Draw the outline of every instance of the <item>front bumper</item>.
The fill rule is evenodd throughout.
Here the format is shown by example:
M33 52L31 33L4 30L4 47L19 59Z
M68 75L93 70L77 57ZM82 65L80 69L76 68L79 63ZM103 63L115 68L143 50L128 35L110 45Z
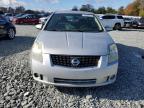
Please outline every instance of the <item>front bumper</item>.
M43 63L40 62L35 60L32 57L31 62L31 68L33 76L34 79L41 82L54 85L57 86L75 87L87 87L100 86L110 84L114 82L115 82L117 73L118 66L118 62L117 62L113 64L108 66L107 64L108 60L108 56L101 56L100 61L99 59L99 64L97 67L83 68L74 69L76 68L70 68L58 66L52 66L50 60L51 62L50 57L48 54L44 54L43 57ZM93 82L95 79L95 82L91 83L87 82L88 83L81 83L82 80L83 81L90 81L88 80L93 79ZM55 79L60 79L64 82L56 82ZM72 83L76 81L76 80L81 81L78 83ZM68 80L69 83L65 82ZM69 81L70 79L70 83Z

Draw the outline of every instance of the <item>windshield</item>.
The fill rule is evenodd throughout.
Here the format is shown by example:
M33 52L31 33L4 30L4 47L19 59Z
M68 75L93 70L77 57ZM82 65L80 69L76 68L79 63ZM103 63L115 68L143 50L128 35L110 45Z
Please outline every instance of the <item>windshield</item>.
M81 32L102 32L103 30L103 29L99 22L95 16L91 14L54 14L51 18L46 27L45 26L45 30L52 31L69 31L78 32L76 31Z

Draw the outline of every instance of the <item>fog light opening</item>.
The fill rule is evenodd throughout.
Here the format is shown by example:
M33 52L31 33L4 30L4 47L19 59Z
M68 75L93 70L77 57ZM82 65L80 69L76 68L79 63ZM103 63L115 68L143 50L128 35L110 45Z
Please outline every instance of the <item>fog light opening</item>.
M43 75L40 74L40 79L43 80Z
M110 80L114 80L116 76L114 75L113 74L110 78Z
M34 73L34 77L39 77L38 73Z
M144 59L144 55L140 56L143 58L141 59Z
M108 75L106 82L107 81L108 82L110 78Z

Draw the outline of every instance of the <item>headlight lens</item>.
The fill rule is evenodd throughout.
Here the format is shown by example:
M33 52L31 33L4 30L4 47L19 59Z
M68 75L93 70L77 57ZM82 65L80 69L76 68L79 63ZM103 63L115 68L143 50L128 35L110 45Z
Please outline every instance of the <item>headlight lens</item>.
M32 58L38 61L43 62L42 50L43 48L42 47L42 43L38 42L35 42L32 48Z
M0 26L0 29L3 29L4 27L5 26Z
M114 63L117 62L118 62L118 50L116 44L111 44L110 46L109 44L109 49L108 62L109 65Z

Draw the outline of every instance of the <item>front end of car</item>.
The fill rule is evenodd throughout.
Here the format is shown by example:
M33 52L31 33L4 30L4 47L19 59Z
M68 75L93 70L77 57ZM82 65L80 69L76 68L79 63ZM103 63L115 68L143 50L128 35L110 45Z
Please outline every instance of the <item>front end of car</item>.
M34 79L41 82L54 85L57 86L76 87L89 87L106 85L115 82L117 76L118 62L118 53L116 44L109 44L108 47L108 52L106 55L102 55L94 54L96 55L90 54L71 54L65 53L67 54L61 53L63 54L45 53L43 52L44 48L44 47L43 43L39 42L35 42L32 49L31 58L31 67Z

